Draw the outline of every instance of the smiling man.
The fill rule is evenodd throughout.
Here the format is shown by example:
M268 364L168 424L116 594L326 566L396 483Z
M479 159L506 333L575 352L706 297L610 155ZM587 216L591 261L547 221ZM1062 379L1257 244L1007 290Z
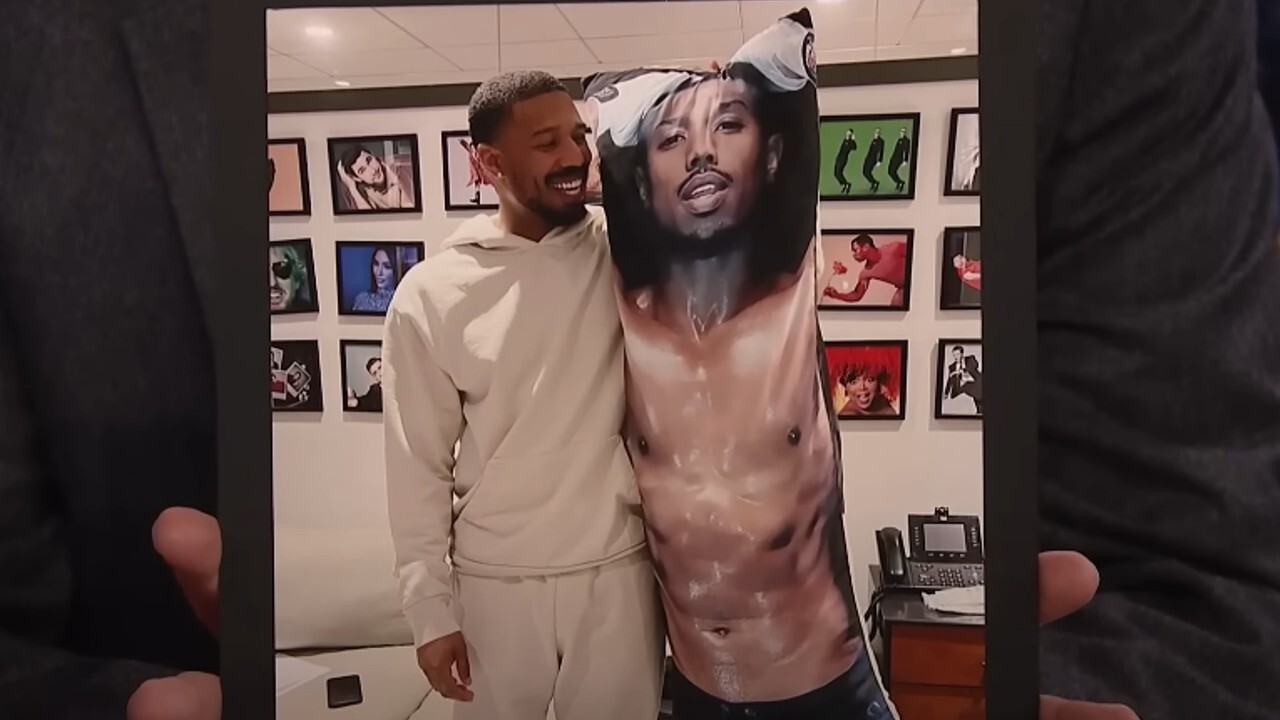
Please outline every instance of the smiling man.
M389 508L404 609L415 634L419 663L436 692L457 701L454 720L544 720L552 703L558 720L654 720L658 713L664 645L652 567L647 558L634 478L620 433L624 417L623 348L602 214L584 205L591 156L585 126L564 86L545 72L512 72L490 79L476 91L469 108L470 133L478 160L499 195L499 213L467 220L439 251L407 273L392 301L384 333L383 380Z

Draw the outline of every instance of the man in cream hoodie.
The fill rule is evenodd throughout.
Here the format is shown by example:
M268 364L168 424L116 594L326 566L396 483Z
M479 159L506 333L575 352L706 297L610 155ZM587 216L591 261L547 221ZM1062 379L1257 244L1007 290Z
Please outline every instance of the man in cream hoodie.
M591 156L585 126L566 88L545 72L512 72L490 79L476 91L469 108L470 132L480 164L500 196L498 214L468 219L436 253L407 273L389 308L384 334L383 371L389 512L403 605L413 630L420 664L436 692L456 701L456 720L544 720L552 703L558 720L653 720L658 712L665 645L653 571L646 552L638 493L621 433L625 412L622 338L602 212L584 205Z

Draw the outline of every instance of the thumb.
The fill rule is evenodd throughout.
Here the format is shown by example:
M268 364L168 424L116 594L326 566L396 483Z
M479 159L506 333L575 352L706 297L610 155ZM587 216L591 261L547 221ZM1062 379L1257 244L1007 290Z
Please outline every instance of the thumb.
M148 680L135 691L129 700L126 712L126 720L218 720L221 716L221 688L217 677L206 673L190 672L175 676Z
M176 581L199 619L215 635L218 628L218 582L222 548L219 525L213 517L190 508L168 508L158 517L152 528L153 545L173 571Z
M462 638L459 638L455 659L458 674L458 678L463 685L470 686L471 682L470 664L465 642Z

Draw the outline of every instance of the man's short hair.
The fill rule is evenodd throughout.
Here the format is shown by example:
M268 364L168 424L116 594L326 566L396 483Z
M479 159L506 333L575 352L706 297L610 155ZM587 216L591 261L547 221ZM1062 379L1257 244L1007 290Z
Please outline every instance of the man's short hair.
M356 144L348 147L343 151L339 159L340 164L348 173L352 173L354 164L362 154L368 153L373 157L373 153L369 152L363 145Z
M518 70L501 73L481 83L471 98L468 108L469 133L473 143L492 143L516 103L553 92L568 92L563 83L547 72L532 70Z
M375 356L367 360L366 365L366 372L372 372L373 366L377 364L381 363L381 357Z
M875 247L874 239L868 234L858 234L850 243L854 245L863 245L873 247Z

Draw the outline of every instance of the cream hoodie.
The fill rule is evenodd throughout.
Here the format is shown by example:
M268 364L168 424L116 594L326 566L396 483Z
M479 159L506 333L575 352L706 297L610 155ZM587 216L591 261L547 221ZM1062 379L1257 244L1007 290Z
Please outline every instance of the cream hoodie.
M620 435L624 417L623 345L602 211L595 209L576 226L555 230L538 243L504 233L488 215L466 221L438 252L406 273L390 307L384 331L383 364L385 445L389 513L403 606L418 645L459 630L450 566L457 573L497 577L551 575L600 565L642 549L644 533L631 465Z

